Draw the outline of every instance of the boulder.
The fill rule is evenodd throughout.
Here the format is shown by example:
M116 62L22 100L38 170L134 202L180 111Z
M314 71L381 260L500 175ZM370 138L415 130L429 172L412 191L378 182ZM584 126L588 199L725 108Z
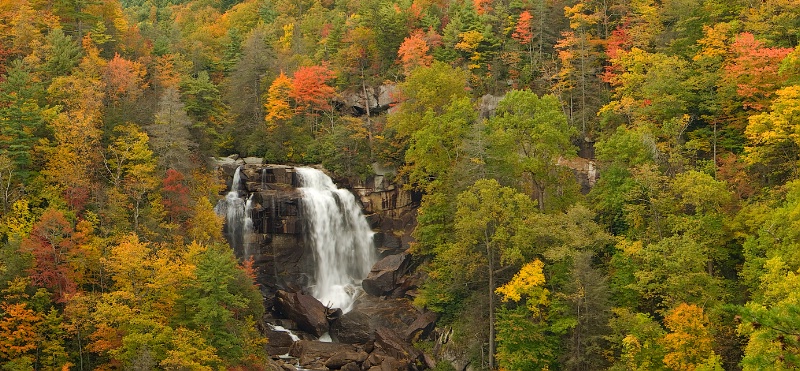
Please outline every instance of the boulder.
M409 362L398 360L382 351L381 350L371 353L363 365L362 369L386 371L391 371L408 370L408 366Z
M339 98L342 105L349 108L355 109L360 113L365 113L369 105L371 115L379 112L384 111L390 108L392 104L397 102L397 89L395 85L391 84L387 84L376 87L369 86L364 89L358 89L344 94ZM364 90L366 90L367 96L364 96Z
M242 159L244 163L244 164L253 165L259 165L263 164L263 158L255 157L246 157Z
M276 307L290 319L297 323L299 329L315 335L320 336L329 331L329 326L327 316L327 308L314 297L300 293L292 293L280 290L276 294Z
M396 287L398 279L405 273L410 264L411 258L409 254L403 253L404 254L391 255L382 259L375 264L366 278L362 282L363 289L369 294L375 296L381 296L391 293Z
M358 349L354 346L347 344L313 341L302 340L294 343L289 351L289 355L298 359L301 366L306 367L311 365L320 366L324 366L324 363L330 359L334 355L340 353L358 353Z
M392 330L384 327L379 327L376 331L376 337L375 344L376 348L379 348L388 355L398 360L408 360L411 364L416 360L423 360L421 357L421 352L408 343Z
M374 339L374 331L371 325L371 318L357 308L345 314L331 324L330 336L337 342L351 344L366 344Z
M354 362L353 362L343 365L340 370L345 371L361 371L361 367L356 363Z
M325 366L331 369L337 369L341 368L347 364L351 363L355 363L359 364L364 362L367 359L368 355L366 352L362 351L343 351L332 354L325 363Z
M435 328L435 324L438 317L436 313L427 311L420 314L411 325L409 325L404 334L406 341L413 342L428 335Z

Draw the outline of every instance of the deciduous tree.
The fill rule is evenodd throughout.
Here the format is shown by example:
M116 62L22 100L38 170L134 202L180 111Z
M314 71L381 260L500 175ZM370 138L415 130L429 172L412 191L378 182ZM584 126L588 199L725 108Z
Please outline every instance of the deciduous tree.
M565 192L556 192L555 187L569 188L569 177L565 176L566 170L557 165L558 158L575 156L576 148L570 141L574 130L568 124L555 96L547 95L540 97L533 92L515 90L508 93L498 105L496 115L487 124L491 145L489 152L489 164L494 167L499 174L512 182L521 182L520 187L537 200L540 210L552 209L559 204L559 195ZM554 204L552 208L548 205L551 201Z

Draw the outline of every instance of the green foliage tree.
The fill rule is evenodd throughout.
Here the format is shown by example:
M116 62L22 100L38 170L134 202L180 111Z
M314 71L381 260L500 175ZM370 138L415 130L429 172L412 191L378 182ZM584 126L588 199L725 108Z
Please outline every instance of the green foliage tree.
M422 67L413 71L399 87L401 100L394 113L388 116L387 130L385 134L387 142L387 150L380 155L384 161L395 165L402 164L411 136L422 128L423 118L430 111L432 116L441 115L452 102L470 96L465 87L467 79L466 74L461 70L455 69L443 63L435 63L428 67Z
M498 175L507 182L518 186L536 200L540 210L556 210L570 202L569 198L574 192L574 187L570 190L570 183L575 183L569 170L558 165L558 160L575 156L576 148L570 141L574 130L568 124L555 96L549 95L538 97L534 92L513 90L508 93L498 105L496 115L486 124L489 134L488 165L495 168Z

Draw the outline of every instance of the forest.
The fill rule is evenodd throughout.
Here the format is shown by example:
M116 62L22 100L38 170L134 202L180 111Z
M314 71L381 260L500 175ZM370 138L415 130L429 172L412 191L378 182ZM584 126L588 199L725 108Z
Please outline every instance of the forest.
M275 164L320 164L338 179L366 180L376 165L393 170L393 182L421 195L412 251L424 281L415 294L414 305L439 313L438 327L451 329L450 342L479 370L780 370L800 367L800 0L0 0L0 367L4 370L213 370L269 370L260 322L265 310L251 265L237 260L222 235L222 220L211 210L224 186L205 162L211 156L256 156ZM589 163L599 176L589 187L581 187L568 163ZM382 87L391 88L392 107L372 109L369 96ZM414 346L430 352L436 339L420 339ZM453 370L448 360L438 359L437 370Z

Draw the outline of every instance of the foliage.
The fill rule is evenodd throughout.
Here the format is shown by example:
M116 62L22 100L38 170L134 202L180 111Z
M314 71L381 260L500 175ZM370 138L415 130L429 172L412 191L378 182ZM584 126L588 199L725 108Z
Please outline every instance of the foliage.
M539 97L534 92L514 90L506 94L505 98L499 102L496 116L486 125L489 132L490 146L488 150L489 165L495 167L498 175L501 179L516 179L520 188L537 200L540 210L547 210L551 202L561 207L569 201L558 199L570 194L563 189L569 188L569 178L564 168L557 165L559 159L575 156L575 148L570 141L573 131L567 124L566 119L560 109L556 97L551 95Z
M211 209L219 190L202 163L210 155L262 156L269 162L321 164L339 177L369 179L375 161L397 174L393 180L420 198L411 252L425 273L416 301L442 314L441 325L455 328L451 340L479 368L490 367L485 344L497 340L496 358L503 369L789 369L798 367L796 280L798 273L798 108L800 6L794 1L444 1L209 1L205 0L43 1L15 0L0 3L0 369L244 369L263 365L257 325L262 299L222 244L221 222Z

